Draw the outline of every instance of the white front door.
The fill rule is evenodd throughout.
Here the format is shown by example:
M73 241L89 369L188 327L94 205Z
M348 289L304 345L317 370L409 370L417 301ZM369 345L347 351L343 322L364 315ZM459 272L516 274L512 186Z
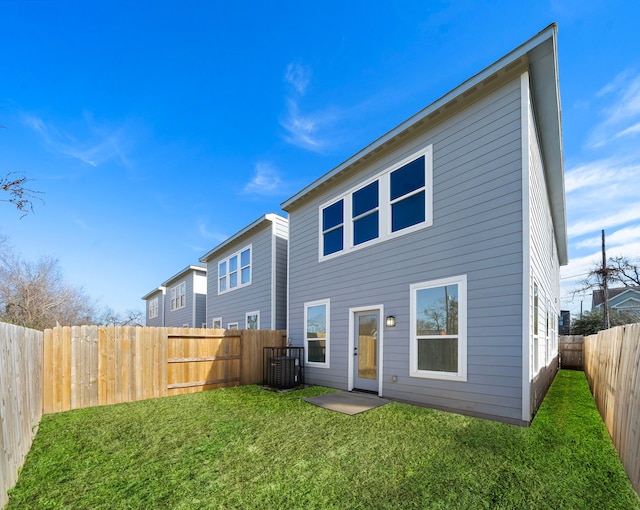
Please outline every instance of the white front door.
M353 319L353 372L354 376L352 388L371 391L378 393L379 389L378 381L379 361L379 344L380 310L375 308L374 310L358 311L354 312Z

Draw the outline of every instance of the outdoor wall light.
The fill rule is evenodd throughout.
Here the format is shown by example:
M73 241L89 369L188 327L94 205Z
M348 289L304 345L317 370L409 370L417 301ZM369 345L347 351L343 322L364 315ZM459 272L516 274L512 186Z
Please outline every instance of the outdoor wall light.
M395 316L389 315L391 316L387 316L386 319L385 323L387 327L395 327L396 323L396 319Z

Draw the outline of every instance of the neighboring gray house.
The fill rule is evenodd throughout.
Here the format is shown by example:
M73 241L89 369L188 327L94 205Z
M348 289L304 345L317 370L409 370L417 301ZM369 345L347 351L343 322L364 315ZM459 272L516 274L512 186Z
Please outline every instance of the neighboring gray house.
M640 318L640 287L636 286L616 288L608 289L608 296L610 309L636 315ZM592 309L598 310L602 310L604 305L604 295L602 290L595 290L592 295Z
M190 265L170 278L159 287L143 297L146 302L146 326L177 327L184 327L197 328L206 327L207 279L207 268L202 265Z
M166 287L160 286L142 297L146 304L146 326L153 327L163 327L165 324L164 311L165 313L164 304L166 291Z
M362 389L393 399L523 425L530 423L557 370L557 329L559 310L559 267L567 263L567 251L560 99L557 64L557 27L553 25L425 108L284 202L281 207L290 215L288 334L292 345L305 346L305 382L347 390Z
M276 214L266 214L232 236L200 258L200 261L207 264L209 276L207 290L207 308L206 317L208 327L231 329L250 329L277 330L286 328L287 253L288 239L288 219Z

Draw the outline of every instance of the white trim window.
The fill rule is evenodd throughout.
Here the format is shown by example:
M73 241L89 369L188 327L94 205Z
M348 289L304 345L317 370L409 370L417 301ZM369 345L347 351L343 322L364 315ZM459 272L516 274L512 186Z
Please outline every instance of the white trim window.
M231 322L233 323L228 323L227 328L229 330L237 330L239 329L238 324L238 322Z
M251 330L260 330L260 311L254 311L246 313L246 329Z
M212 328L215 329L223 329L223 320L220 316L220 318L216 318L212 319Z
M186 307L186 283L187 282L183 281L171 289L170 294L170 308L172 311Z
M417 377L463 381L467 380L467 276L464 275L410 285L410 298L411 308L410 312L411 328L410 373L411 377Z
M304 323L305 327L304 338L304 345L306 356L306 364L317 366L329 367L330 336L329 332L330 328L330 302L328 299L304 303Z
M432 225L433 208L432 201L432 145L429 145L359 185L350 189L344 194L320 206L319 211L319 259L322 260L336 256L421 229Z
M159 311L158 302L158 297L155 297L149 301L148 310L148 318L151 319L158 317L158 309Z
M243 287L250 285L252 280L252 246L250 245L234 253L225 259L218 262L218 294L222 294Z

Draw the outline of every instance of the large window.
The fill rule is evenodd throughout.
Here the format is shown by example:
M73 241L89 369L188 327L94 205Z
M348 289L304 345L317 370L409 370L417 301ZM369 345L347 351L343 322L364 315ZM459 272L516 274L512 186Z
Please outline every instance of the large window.
M259 311L252 312L246 313L246 329L251 329L256 330L260 329L260 315Z
M331 257L378 242L414 231L432 225L432 146L428 146L356 187L320 206L320 259Z
M411 285L411 376L466 381L467 374L466 335L466 276L455 277Z
M148 310L148 317L149 319L156 318L158 315L158 297L155 297L149 301Z
M171 289L170 294L170 307L171 311L186 307L186 282L182 282Z
M304 311L305 337L304 335L305 347L305 351L307 355L307 363L317 365L329 366L329 308L330 304L329 300L324 300L307 303L305 304Z
M228 292L251 284L252 273L251 270L252 263L251 245L218 262L218 294Z

